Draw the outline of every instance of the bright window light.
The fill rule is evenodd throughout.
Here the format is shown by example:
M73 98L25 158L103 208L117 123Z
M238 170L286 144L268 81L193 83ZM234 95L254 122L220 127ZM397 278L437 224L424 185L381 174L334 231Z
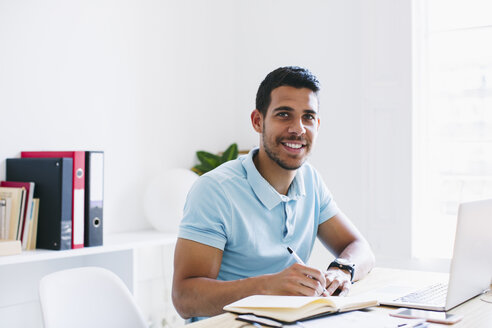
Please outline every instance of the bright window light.
M414 193L412 247L413 255L419 258L451 258L458 206L460 202L492 197L492 14L492 1L469 1L428 0L416 2L415 11L414 50L415 81L414 86L415 96L413 129L414 135Z

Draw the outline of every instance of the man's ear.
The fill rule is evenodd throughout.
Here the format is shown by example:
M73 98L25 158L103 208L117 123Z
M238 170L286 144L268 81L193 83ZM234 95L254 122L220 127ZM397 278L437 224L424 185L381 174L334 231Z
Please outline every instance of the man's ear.
M252 125L255 131L259 133L262 133L263 121L263 117L259 110L257 109L255 109L251 114L251 119Z
M320 124L320 118L318 118L317 121L317 130L319 130Z

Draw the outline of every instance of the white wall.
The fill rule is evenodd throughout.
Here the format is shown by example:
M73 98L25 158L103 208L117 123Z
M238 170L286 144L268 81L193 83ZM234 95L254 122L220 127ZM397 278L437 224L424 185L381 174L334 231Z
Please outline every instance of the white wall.
M150 226L142 215L142 192L149 180L167 168L193 166L195 150L220 151L234 141L245 150L257 144L257 137L250 126L249 115L254 106L256 89L265 74L281 65L297 65L309 67L321 79L323 90L321 96L322 125L318 143L312 161L322 174L340 205L367 236L381 258L409 255L410 229L410 105L411 1L371 0L336 1L312 0L300 2L292 0L242 1L216 0L155 1L151 0L93 1L16 1L0 0L0 129L2 137L0 152L0 179L4 178L5 158L17 156L21 150L64 149L100 149L106 152L105 229L110 232L142 229Z
M142 192L149 180L162 170L171 167L190 167L194 162L194 152L200 148L215 151L223 149L232 142L234 133L233 88L232 77L234 56L230 47L232 16L215 14L222 11L229 13L228 0L207 4L197 1L55 1L2 1L0 3L0 117L2 136L0 178L5 178L5 158L18 156L21 150L103 149L106 153L105 224L106 232L140 229L150 226L142 216Z
M405 260L411 257L411 227L412 139L411 135L412 119L412 1L373 0L365 3L365 9L363 38L363 78L364 126L366 154L368 162L367 173L367 195L366 200L369 225L368 234L379 260L399 258Z

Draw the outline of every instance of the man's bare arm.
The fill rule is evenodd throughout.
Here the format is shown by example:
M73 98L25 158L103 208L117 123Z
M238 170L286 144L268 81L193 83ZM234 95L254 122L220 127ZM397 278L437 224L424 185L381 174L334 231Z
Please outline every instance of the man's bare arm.
M226 305L244 297L257 294L294 295L307 295L312 296L321 294L325 283L324 274L319 270L298 264L292 266L278 273L232 281L216 281L220 268L223 252L216 248L185 239L178 239L176 246L174 260L174 272L172 297L174 305L180 315L184 318L199 316L213 316L223 312L222 308Z
M319 226L318 231L318 236L324 245L337 257L346 259L350 262L355 264L354 281L358 280L362 278L371 271L375 263L375 258L370 246L366 240L358 230L343 213L340 212ZM333 277L327 276L328 284L335 279L339 281L334 281L333 286L327 286L328 291L332 293L338 288L342 289L346 293L350 287L350 276L346 274L343 278L334 273L341 270L333 270Z

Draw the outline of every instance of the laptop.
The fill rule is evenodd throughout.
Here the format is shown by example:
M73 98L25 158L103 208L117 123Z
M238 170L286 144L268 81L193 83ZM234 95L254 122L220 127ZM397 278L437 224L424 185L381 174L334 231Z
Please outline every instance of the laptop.
M448 281L439 283L419 289L412 288L407 286L387 286L374 292L382 305L412 308L439 311L446 311L490 289L492 274L492 199L463 203L459 205L456 231L453 254Z

